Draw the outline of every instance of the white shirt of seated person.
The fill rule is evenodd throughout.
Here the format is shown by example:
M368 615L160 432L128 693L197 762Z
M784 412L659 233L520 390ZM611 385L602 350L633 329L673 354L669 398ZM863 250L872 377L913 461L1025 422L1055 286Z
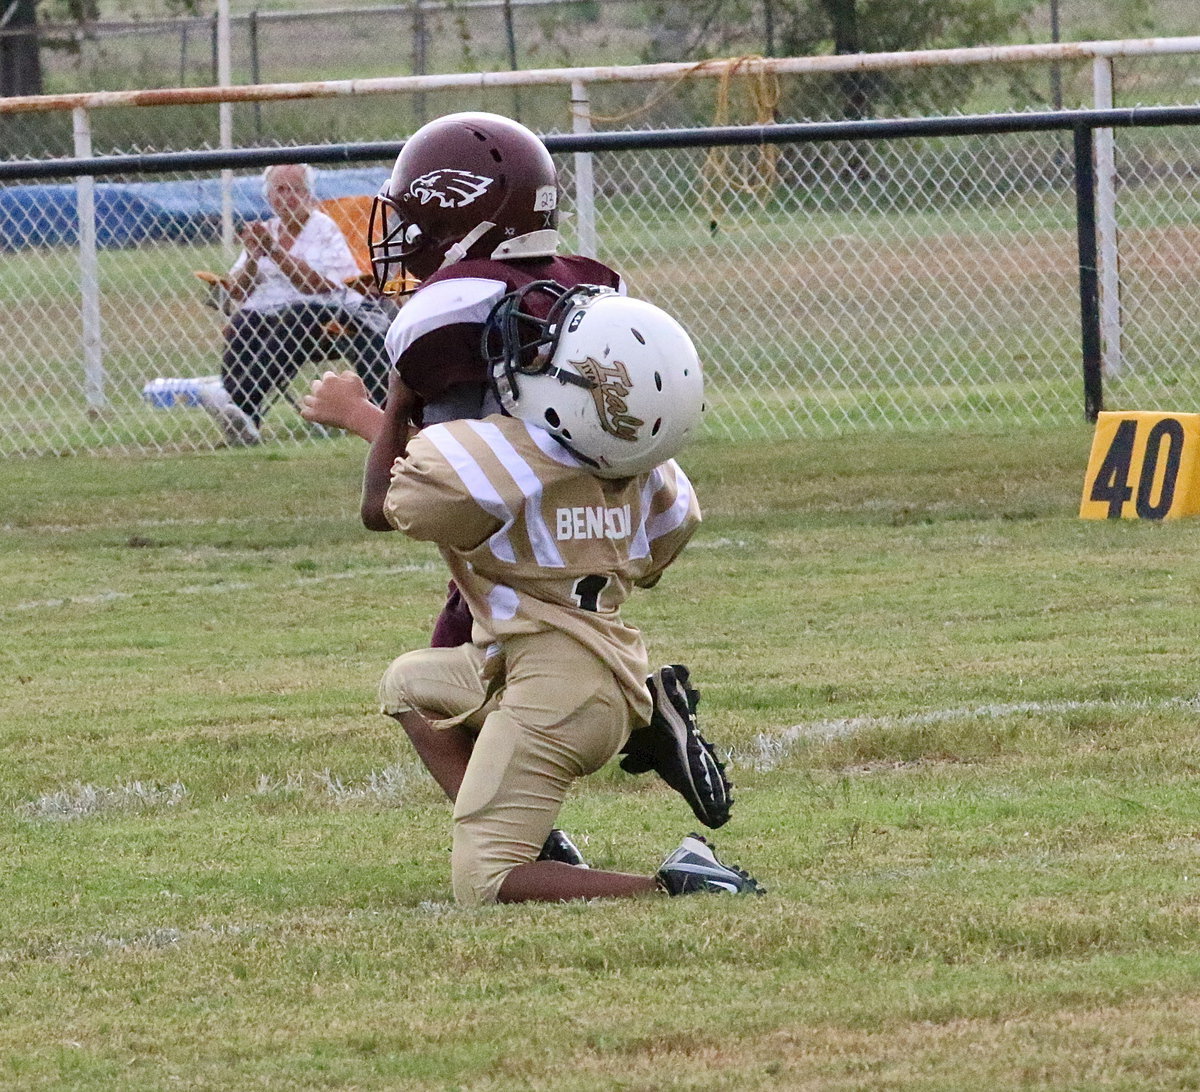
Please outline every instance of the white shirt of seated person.
M254 311L270 311L303 302L347 307L353 310L362 302L363 297L344 286L343 281L358 275L359 267L341 230L329 216L314 207L310 212L288 253L304 262L338 287L328 292L306 294L299 291L271 258L265 255L258 257L256 283L242 304L242 308ZM277 242L283 225L276 215L267 222L268 231ZM250 258L244 248L231 270L231 276L237 275Z

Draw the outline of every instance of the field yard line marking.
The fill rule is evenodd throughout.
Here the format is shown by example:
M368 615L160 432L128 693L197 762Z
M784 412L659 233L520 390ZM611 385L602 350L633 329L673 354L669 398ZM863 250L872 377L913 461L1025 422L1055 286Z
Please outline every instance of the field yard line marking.
M1179 709L1200 711L1200 695L1187 698L1172 698L1156 701L1141 699L1040 702L1036 701L951 708L904 714L865 715L856 717L826 719L793 725L776 734L760 733L754 738L748 764L759 771L773 770L798 744L827 742L847 738L867 729L916 727L963 719L992 719L1024 713L1058 714L1084 710L1117 709L1130 710Z
M117 812L147 813L173 807L189 799L190 793L185 784L177 780L169 784L141 780L117 781L115 787L75 781L71 784L41 795L16 807L15 814L33 821L66 822ZM346 778L328 769L293 772L274 778L264 773L259 774L249 795L253 797L282 793L316 791L333 805L372 803L394 807L406 803L412 786L421 780L422 765L412 759L404 758L359 777Z
M152 598L176 595L214 595L253 589L259 586L256 582L228 581L209 585L186 585L155 591L122 592L118 591L106 591L91 594L22 602L4 609L15 611L25 611L77 605L87 605L140 598ZM301 587L363 577L375 577L437 571L440 567L436 562L409 564L382 569L354 570L296 579L283 587Z
M241 526L264 523L283 523L287 525L311 525L309 521L303 521L291 516L254 516L226 517L164 517L153 519L136 519L133 526L139 530L146 527L203 526ZM74 524L22 524L5 523L0 525L0 532L7 533L69 534L111 530L111 524L78 523ZM341 518L327 516L324 522L344 522Z

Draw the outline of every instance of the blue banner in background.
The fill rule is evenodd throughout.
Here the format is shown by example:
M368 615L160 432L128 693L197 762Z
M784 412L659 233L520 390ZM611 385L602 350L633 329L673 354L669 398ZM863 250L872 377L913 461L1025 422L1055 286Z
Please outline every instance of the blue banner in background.
M151 241L217 241L220 237L221 189L219 177L199 180L126 183L96 182L95 191L97 242L101 248L123 248ZM0 187L0 251L42 246L72 246L78 243L77 191L74 184ZM315 171L317 199L377 193L390 173L386 167ZM262 194L260 174L234 178L232 193L235 224L271 215Z

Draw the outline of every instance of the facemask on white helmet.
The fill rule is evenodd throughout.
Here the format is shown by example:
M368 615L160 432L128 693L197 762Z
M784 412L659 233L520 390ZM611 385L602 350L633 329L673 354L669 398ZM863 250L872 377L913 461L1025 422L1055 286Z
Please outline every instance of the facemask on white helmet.
M552 281L540 281L507 295L495 305L484 328L483 349L494 391L506 413L544 429L604 478L620 478L646 472L677 454L698 427L704 408L702 367L690 337L670 315L648 302L621 296L610 289L587 285L568 290Z

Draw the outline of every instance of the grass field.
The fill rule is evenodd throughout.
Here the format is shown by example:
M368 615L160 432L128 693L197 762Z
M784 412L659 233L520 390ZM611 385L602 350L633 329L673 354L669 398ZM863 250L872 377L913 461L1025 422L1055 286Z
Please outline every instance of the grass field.
M771 445L700 444L687 455L708 519L661 587L629 604L656 657L693 665L706 731L729 752L739 800L716 845L770 887L767 897L456 910L448 892L448 809L389 721L373 712L373 686L390 657L425 640L445 579L433 552L356 527L360 447L349 442L171 458L3 461L5 511L0 532L0 890L0 1087L18 1089L919 1089L1190 1089L1200 1084L1200 886L1195 601L1200 585L1194 523L1088 523L1075 518L1090 436L1083 424L1005 432L904 434ZM665 787L609 767L576 788L561 819L596 865L649 871L693 821Z

